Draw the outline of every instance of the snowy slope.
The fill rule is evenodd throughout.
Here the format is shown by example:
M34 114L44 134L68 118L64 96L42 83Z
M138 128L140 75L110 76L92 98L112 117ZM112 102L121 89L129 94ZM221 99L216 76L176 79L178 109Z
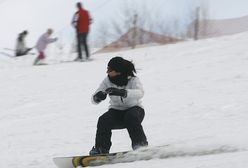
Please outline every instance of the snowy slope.
M243 168L248 167L247 155L248 139L248 103L248 53L247 49L248 39L248 32L237 35L199 41L186 42L172 45L142 48L124 52L93 55L94 61L89 62L56 64L45 66L31 66L34 56L30 56L16 59L11 59L0 55L0 140L0 167L17 168L56 168L51 159L56 156L66 156L82 154L87 154L94 143L96 124L98 117L107 110L108 100L98 106L92 105L90 101L91 96L106 74L106 65L110 58L117 55L133 60L138 70L138 75L144 84L145 94L143 103L146 111L146 115L143 125L151 146L170 144L175 145L175 149L171 149L167 152L176 149L189 155L193 152L196 156L179 157L113 165L104 167L120 168L124 167L135 168L139 167L146 168L160 168L164 167L177 168ZM130 149L130 141L126 130L113 131L112 143L113 141L112 152ZM200 156L199 152L203 153L211 149L221 151L223 146L227 149L234 149L235 152L227 152ZM50 61L62 59L67 56L49 56Z

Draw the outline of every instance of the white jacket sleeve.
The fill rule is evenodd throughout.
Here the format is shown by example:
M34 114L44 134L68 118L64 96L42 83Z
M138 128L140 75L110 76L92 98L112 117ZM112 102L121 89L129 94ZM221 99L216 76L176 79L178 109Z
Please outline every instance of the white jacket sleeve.
M71 23L74 27L77 27L77 23L79 16L78 12L76 12L73 16Z
M95 102L93 98L95 94L99 92L100 91L105 92L105 91L108 87L108 83L107 78L105 78L100 85L93 95L92 94L91 100L93 104L98 104L101 102Z
M56 39L58 38L47 38L46 41L47 45L48 43L52 43L58 40Z
M131 89L126 89L127 91L127 97L124 99L140 99L144 96L144 92L143 87L138 77L135 77L130 80L133 80L129 82L132 82Z

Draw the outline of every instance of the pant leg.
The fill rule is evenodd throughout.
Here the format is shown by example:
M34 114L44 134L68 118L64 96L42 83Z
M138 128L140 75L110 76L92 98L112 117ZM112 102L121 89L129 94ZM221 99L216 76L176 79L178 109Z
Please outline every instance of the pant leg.
M124 111L115 110L113 109L109 109L109 111L105 113L101 116L99 117L97 127L95 143L95 147L98 148L100 148L109 151L112 144L111 139L112 133L112 129L118 128L119 129L121 128L120 125L123 125L123 121Z
M44 52L40 51L38 57L40 59L45 59L45 55Z
M39 50L39 54L35 60L33 64L36 65L40 60L45 59L45 55L44 52L40 51Z
M30 50L32 50L32 48L28 48L24 51L23 55L27 55Z
M17 57L25 55L25 54L20 52L16 52L16 57Z
M80 33L77 32L77 48L78 54L78 58L82 59L82 55L81 42L81 38Z
M141 124L143 120L145 113L143 108L136 106L126 110L126 112L124 118L125 127L127 128L128 132L132 142L132 147L136 146L134 145L147 146L148 144L147 139L142 126Z
M23 50L17 50L16 52L16 56L22 56L27 55L30 50L32 50L32 48L26 48Z
M83 45L85 50L86 58L89 58L89 51L88 47L87 40L88 33L82 33L82 45Z

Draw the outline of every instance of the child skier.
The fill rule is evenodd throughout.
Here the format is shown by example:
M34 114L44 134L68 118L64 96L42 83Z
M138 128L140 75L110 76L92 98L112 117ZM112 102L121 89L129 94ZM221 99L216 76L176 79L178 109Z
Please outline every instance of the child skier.
M50 37L53 32L54 31L50 28L45 32L47 33L42 34L38 40L36 46L37 51L38 49L39 54L37 58L35 59L34 64L35 65L42 64L44 63L40 63L40 61L45 59L45 54L44 52L46 48L49 43L53 43L53 42L57 41L57 38L50 38Z

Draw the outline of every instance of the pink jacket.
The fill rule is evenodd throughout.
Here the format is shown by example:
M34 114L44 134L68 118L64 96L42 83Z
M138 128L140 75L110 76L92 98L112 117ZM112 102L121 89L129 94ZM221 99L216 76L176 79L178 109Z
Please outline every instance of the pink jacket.
M39 52L43 52L48 44L56 41L58 39L56 38L49 38L49 37L48 33L44 33L38 40L35 47Z

